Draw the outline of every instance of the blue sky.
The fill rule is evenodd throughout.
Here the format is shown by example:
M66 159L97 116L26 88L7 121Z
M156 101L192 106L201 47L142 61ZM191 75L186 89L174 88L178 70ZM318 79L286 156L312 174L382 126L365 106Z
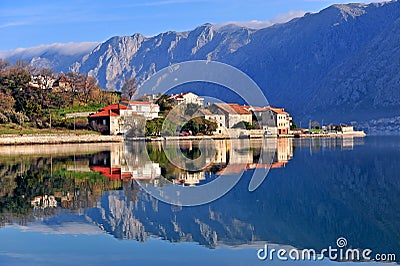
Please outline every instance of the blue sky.
M302 12L316 12L334 3L344 3L349 1L338 0L334 1L328 0L248 0L244 1L234 0L152 0L148 1L140 0L135 1L119 0L72 0L66 1L44 0L1 0L0 19L0 33L2 37L0 43L0 50L10 50L22 47L29 47L60 42L100 42L117 35L131 35L137 32L147 35L153 35L170 30L182 31L192 29L199 25L209 22L221 24L230 21L248 21L257 20L259 24L265 21L273 21L277 18L286 18Z

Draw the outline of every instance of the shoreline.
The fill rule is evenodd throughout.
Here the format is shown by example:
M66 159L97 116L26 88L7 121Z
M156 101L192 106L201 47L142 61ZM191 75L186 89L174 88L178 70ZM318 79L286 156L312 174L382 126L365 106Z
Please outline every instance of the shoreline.
M45 144L68 144L91 143L102 143L123 142L124 140L123 136L111 136L107 135L87 134L28 134L24 135L10 134L5 135L0 135L0 146L13 145L22 145Z
M5 135L0 135L0 146L21 145L46 144L69 144L92 143L121 143L126 140L131 141L165 141L188 140L217 139L223 140L224 139L232 139L229 135L194 136L180 136L158 137L154 138L148 137L136 137L126 138L122 135L107 135L87 134L83 135L77 134L28 134L24 135L16 134L9 134ZM358 137L366 137L365 133L361 131L353 131L355 132L343 133L315 134L285 135L273 136L267 136L263 137L258 135L254 136L250 135L244 137L244 139L260 139L264 138L268 139L273 138L273 139L284 138L335 138Z

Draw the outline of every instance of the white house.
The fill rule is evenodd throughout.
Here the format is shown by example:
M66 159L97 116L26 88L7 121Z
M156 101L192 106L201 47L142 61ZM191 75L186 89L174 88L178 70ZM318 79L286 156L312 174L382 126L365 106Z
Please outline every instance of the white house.
M201 97L191 92L186 92L188 93L172 94L168 99L171 101L175 104L179 105L182 104L190 104L188 103L196 104L202 106L203 106L204 102L204 98Z
M292 119L290 115L282 108L277 108L269 106L264 107L253 107L249 109L253 112L259 124L262 129L270 131L274 135L278 134L281 135L289 134L291 121Z
M217 123L217 128L213 134L216 135L227 134L227 130L226 126L225 115L220 111L216 110L216 112L214 113L207 109L202 109L199 111L203 118L204 118L208 120L213 121Z
M131 101L124 101L120 103L122 104L120 105L124 105L129 108L126 110L127 114L135 113L139 115L143 116L148 120L150 120L154 118L157 118L160 111L160 108L158 104L151 102Z
M241 106L237 104L218 103L214 103L211 107L212 114L213 113L218 114L218 111L219 112L225 116L225 127L230 128L243 121L252 124L252 114L250 111L246 110L245 106Z
M100 109L99 109L97 113L93 114L88 117L90 127L105 134L113 135L129 133L138 136L142 136L144 133L144 128L145 120L150 120L157 117L160 110L158 104L147 102L122 102L119 104L113 104Z

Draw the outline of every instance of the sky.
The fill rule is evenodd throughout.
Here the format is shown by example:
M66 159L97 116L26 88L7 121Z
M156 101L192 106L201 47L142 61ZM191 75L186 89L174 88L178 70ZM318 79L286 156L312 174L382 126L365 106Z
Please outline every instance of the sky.
M1 0L0 17L0 51L10 50L54 43L83 42L102 42L114 36L131 35L138 32L148 36L152 36L169 30L182 31L191 30L200 25L207 23L223 25L228 22L237 22L247 26L262 27L277 22L284 22L293 17L300 16L306 12L316 12L335 3L345 3L349 1L338 0L334 1L328 0L202 0L111 0L73 0L65 1L43 0Z

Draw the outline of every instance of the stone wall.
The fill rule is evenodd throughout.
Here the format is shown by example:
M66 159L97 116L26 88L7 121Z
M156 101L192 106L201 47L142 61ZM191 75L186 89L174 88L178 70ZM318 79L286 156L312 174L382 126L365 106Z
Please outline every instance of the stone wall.
M25 135L0 135L0 145L8 145L31 144L52 144L75 143L89 143L112 142L123 142L123 136L113 136L103 135L89 134L85 135L67 134L29 134Z

